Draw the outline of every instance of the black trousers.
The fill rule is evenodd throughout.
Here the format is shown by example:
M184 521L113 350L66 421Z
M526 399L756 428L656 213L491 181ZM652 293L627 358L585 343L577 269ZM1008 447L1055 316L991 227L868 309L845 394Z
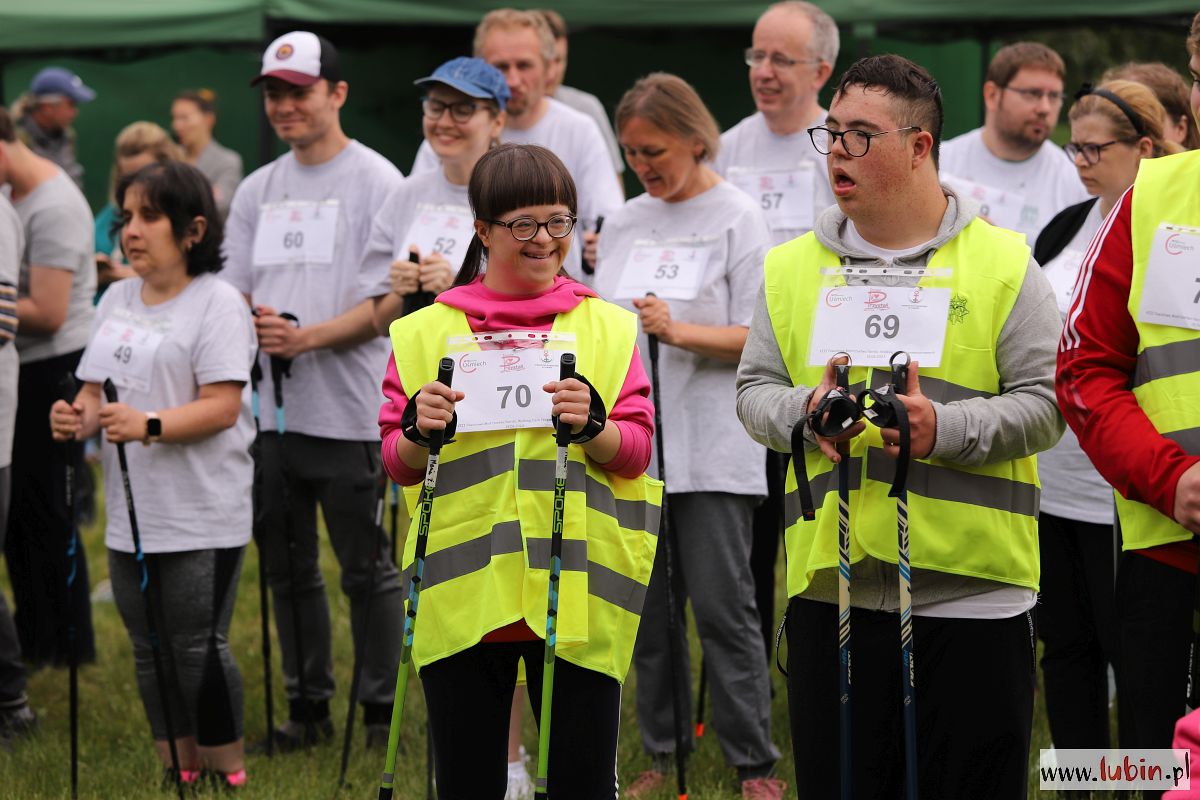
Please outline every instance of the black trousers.
M428 710L436 760L438 797L442 800L503 800L507 786L507 745L509 720L519 658L524 659L534 720L540 716L544 643L540 640L514 643L483 643L428 665L420 673ZM555 666L551 725L549 783L551 796L576 800L616 800L616 758L621 692L620 684L612 678L558 659Z
M775 570L781 541L784 506L784 480L789 456L767 449L766 458L766 473L768 496L755 510L753 519L750 567L754 583L754 590L767 659L770 664L774 644L775 628Z
M67 552L73 521L65 506L65 460L68 447L53 442L49 425L49 409L59 397L59 384L65 374L75 371L81 351L21 366L18 388L18 406L13 450L11 499L5 550L15 603L14 618L24 659L32 665L67 664L70 652L69 629L73 621L80 661L92 661L95 657L86 554L81 546L77 555L78 570L70 598L66 586L69 567ZM77 480L85 468L81 447L73 447Z
M1170 748L1176 722L1185 712L1187 670L1196 577L1134 552L1124 552L1119 561L1116 596L1118 640L1117 681L1120 727L1117 735L1122 749Z
M1041 593L1037 619L1038 634L1044 645L1041 662L1049 727L1056 749L1101 749L1110 747L1108 663L1116 664L1116 646L1113 529L1111 525L1092 524L1041 513L1039 520L1039 535L1041 558Z
M1027 796L1027 776L1033 709L1035 659L1033 619L1029 612L1007 619L991 620L914 617L914 658L916 681L919 792L922 800L1019 800ZM787 614L789 710L798 798L835 798L840 796L838 606L792 597ZM895 800L904 794L904 739L898 614L853 608L851 613L853 788L855 800Z

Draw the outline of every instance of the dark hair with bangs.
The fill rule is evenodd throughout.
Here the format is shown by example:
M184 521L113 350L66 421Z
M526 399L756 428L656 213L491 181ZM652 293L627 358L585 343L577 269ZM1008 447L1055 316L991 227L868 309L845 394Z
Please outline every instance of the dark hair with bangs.
M934 166L938 166L944 119L942 95L939 85L930 73L910 60L896 54L884 54L863 58L851 65L842 76L834 93L835 97L845 94L850 87L857 86L879 90L892 98L898 124L902 126L916 126L931 134L933 141L931 155Z
M205 232L199 241L185 251L187 275L194 276L207 272L218 272L225 266L221 249L223 227L215 206L211 184L194 166L180 162L152 163L118 181L115 193L118 216L112 233L116 238L124 224L123 204L126 193L133 186L139 187L149 208L163 214L170 222L175 241L181 245L197 216L206 219Z
M567 168L553 152L541 146L522 144L503 144L488 151L476 164L471 173L468 188L469 201L476 220L494 220L511 211L529 206L563 204L573 216L577 213L577 194L575 185ZM454 282L455 286L469 284L479 276L487 250L476 233L472 238L460 270ZM569 276L565 269L560 269L559 275Z

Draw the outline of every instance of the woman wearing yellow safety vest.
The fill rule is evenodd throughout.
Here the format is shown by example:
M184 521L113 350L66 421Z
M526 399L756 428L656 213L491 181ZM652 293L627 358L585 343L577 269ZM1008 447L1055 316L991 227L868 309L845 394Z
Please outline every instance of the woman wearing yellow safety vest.
M441 294L433 305L395 321L390 329L394 353L383 385L387 401L380 413L384 466L396 482L412 486L424 477L428 436L435 430L447 431L435 496L413 652L429 710L441 798L500 798L505 792L508 719L520 659L524 659L534 708L539 708L550 546L555 444L546 424L552 415L571 425L562 555L549 783L558 797L614 799L620 685L627 673L653 558L662 485L645 477L653 426L648 383L635 345L636 317L603 301L561 270L576 221L576 191L568 171L551 151L531 145L503 145L481 157L468 184L475 233L454 287ZM575 353L579 378L558 381L559 352ZM454 390L435 380L440 358L455 357ZM406 579L411 576L416 536L410 535L403 554Z

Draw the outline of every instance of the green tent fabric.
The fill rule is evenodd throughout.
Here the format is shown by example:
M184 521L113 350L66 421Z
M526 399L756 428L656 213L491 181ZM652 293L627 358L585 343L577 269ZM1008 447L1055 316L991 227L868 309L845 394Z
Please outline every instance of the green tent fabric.
M158 46L261 42L268 20L299 22L398 25L474 25L486 11L509 4L501 0L288 0L5 0L0 6L0 52L102 49L127 46L152 47ZM871 23L892 26L971 21L1092 19L1120 17L1148 17L1195 13L1194 0L1054 0L1009 0L997 3L965 3L960 0L816 0L841 24ZM575 26L643 27L660 26L750 26L768 3L731 0L545 0L534 5L556 8Z

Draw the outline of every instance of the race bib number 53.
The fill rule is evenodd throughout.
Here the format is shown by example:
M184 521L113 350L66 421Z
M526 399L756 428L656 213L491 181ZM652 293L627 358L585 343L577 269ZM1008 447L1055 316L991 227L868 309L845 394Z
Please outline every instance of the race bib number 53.
M822 366L838 352L849 353L855 366L888 366L891 355L902 349L924 367L936 367L940 365L948 319L950 296L950 288L852 286L838 286L820 288L810 343L809 362L810 366Z

